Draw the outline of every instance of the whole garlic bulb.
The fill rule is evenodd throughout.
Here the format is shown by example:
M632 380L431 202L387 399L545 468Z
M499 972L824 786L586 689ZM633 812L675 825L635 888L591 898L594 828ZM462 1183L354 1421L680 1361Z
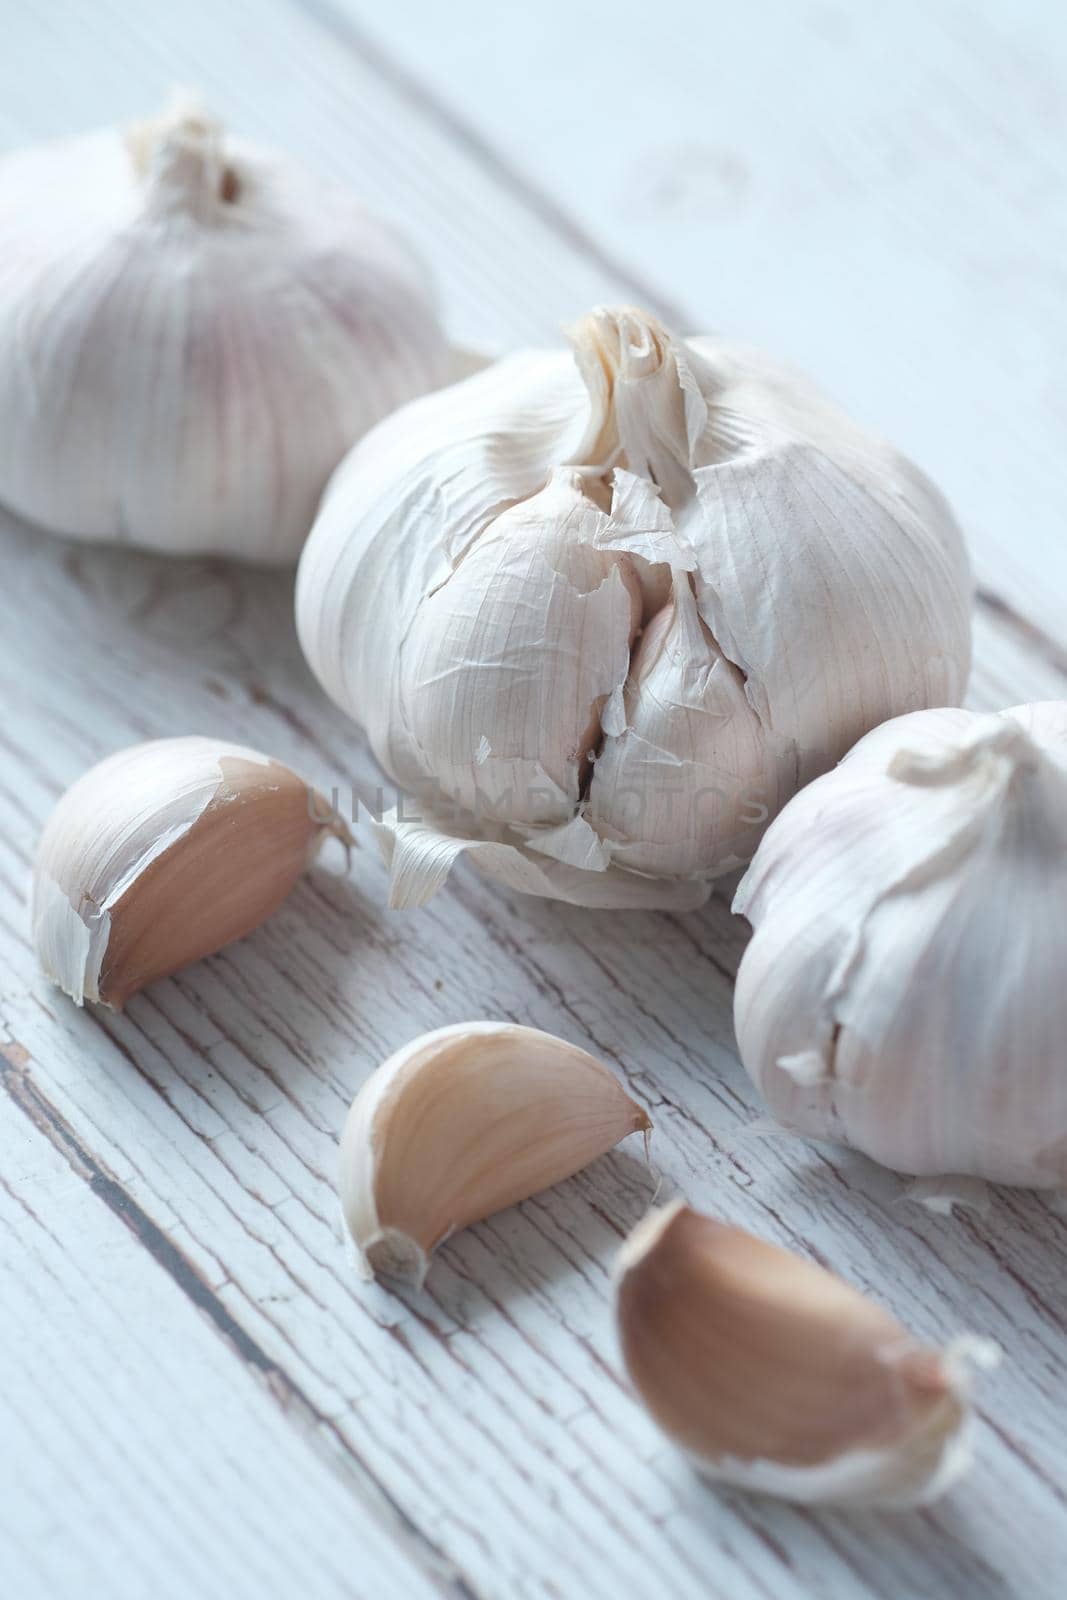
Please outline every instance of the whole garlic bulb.
M712 337L678 341L641 311L599 309L571 330L574 351L519 352L459 385L415 402L378 426L346 459L331 482L298 571L298 627L307 658L331 696L365 726L379 761L416 803L383 824L395 905L427 899L465 850L485 872L517 889L591 905L699 905L714 878L749 860L766 818L886 716L959 698L969 669L969 573L959 533L942 499L916 469L767 357Z
M838 768L798 795L771 827L739 889L734 908L756 926L738 975L734 1017L743 1062L777 1118L797 1131L851 1145L891 1168L930 1179L960 1174L1025 1186L1067 1187L1067 983L1067 703L1052 701L985 716L948 708L901 717L869 734Z
M181 96L158 121L26 149L0 160L0 504L53 531L81 538L127 542L167 552L217 554L260 562L295 562L328 475L354 440L393 408L446 379L446 348L422 269L399 237L337 185L318 179L270 151L228 139L218 123Z
M61 797L44 828L34 864L32 911L33 942L42 971L79 1005L89 999L120 1010L132 993L249 933L279 907L329 835L350 843L348 831L324 800L288 767L256 751L219 740L192 736L151 741L116 753L89 770Z

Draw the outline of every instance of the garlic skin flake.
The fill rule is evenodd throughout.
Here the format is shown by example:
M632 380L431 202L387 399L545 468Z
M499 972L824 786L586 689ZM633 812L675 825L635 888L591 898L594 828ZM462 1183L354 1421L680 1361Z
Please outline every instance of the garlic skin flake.
M425 275L402 239L358 204L344 187L318 179L269 150L231 139L192 99L182 95L155 121L29 148L0 159L0 504L49 530L83 539L119 541L177 554L213 554L266 563L295 562L330 472L353 442L396 406L446 380L452 369Z
M626 1242L616 1268L618 1326L624 1360L632 1382L657 1423L687 1453L699 1471L714 1479L802 1503L902 1508L926 1504L941 1494L971 1463L967 1364L994 1365L999 1353L989 1342L963 1337L941 1352L920 1344L887 1312L822 1267L677 1203L649 1214Z
M847 1144L900 1172L931 1179L982 1178L1006 1184L1067 1189L1067 984L1067 703L1049 701L989 715L942 708L897 719L869 734L839 766L793 800L769 831L738 891L734 906L757 930L739 967L734 1020L743 1062L777 1119L798 1132Z
M431 1251L448 1235L570 1177L632 1132L649 1130L650 1120L603 1065L582 1049L534 1028L484 1021L450 1026L422 1035L399 1050L372 1074L353 1101L341 1140L340 1188L344 1220L368 1274L424 1279Z
M599 308L571 329L573 351L525 350L384 420L346 459L332 479L298 570L297 616L303 650L328 693L366 729L378 760L412 801L381 825L395 904L416 904L433 894L462 853L507 887L588 905L689 907L705 901L713 880L750 860L765 824L797 788L828 768L863 733L892 714L959 699L969 673L971 584L960 535L942 498L913 466L835 409L805 381L759 354L717 338L675 339L647 313Z
M115 753L82 776L61 798L44 828L34 865L31 930L38 961L46 976L80 1005L87 999L120 1010L131 994L244 936L278 909L328 835L349 841L348 831L320 797L287 767L251 749L218 740L192 736L154 741Z

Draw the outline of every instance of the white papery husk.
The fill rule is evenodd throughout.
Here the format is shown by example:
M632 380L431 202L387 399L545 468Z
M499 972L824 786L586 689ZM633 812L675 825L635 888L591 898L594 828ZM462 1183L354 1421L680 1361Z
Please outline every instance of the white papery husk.
M217 554L258 562L295 562L327 478L351 444L393 408L447 379L450 362L425 272L394 229L364 210L343 186L319 179L270 150L229 138L191 97L180 95L159 121L29 148L0 159L0 504L53 531L80 538L126 542L176 554Z
M739 889L734 906L756 929L739 970L734 1017L743 1062L779 1120L797 1131L851 1145L896 1170L932 1179L959 1174L1010 1184L1062 1188L1067 1184L1067 983L1067 704L1052 701L989 715L945 708L900 718L868 735L839 767L794 799L769 831Z
M381 824L395 904L416 904L436 891L460 854L509 887L593 906L696 906L715 879L749 860L766 822L797 788L833 764L862 733L892 714L960 698L970 662L969 575L959 533L943 500L917 470L830 405L810 384L757 353L713 337L676 341L642 312L596 310L571 332L575 351L523 351L388 418L347 457L329 486L298 571L297 625L308 660L331 696L367 729L376 756L409 800Z

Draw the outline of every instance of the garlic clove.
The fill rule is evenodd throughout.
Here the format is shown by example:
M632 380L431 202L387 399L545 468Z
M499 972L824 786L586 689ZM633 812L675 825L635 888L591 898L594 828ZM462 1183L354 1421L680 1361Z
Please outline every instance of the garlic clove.
M34 866L32 917L34 947L45 975L79 1004L90 999L120 1010L131 994L244 936L278 909L328 835L349 841L348 831L320 796L286 766L245 747L197 736L154 741L119 752L85 773L61 798L43 830Z
M617 1317L624 1359L634 1385L657 1422L707 1476L799 1502L902 1507L926 1504L940 1494L970 1465L967 1357L982 1366L996 1362L996 1348L984 1341L959 1339L942 1352L917 1342L889 1313L821 1267L678 1203L649 1214L626 1242L617 1265Z
M954 705L964 694L970 662L970 585L959 554L900 503L885 503L863 480L805 442L773 440L695 472L701 526L710 536L714 557L704 550L696 585L698 609L721 650L743 676L746 696L768 738L793 744L793 791L832 767L861 736L890 717L933 705ZM826 605L827 595L863 595L874 563L879 567L878 591L860 604ZM823 655L840 665L830 673L811 670ZM760 507L758 531L753 530L753 506Z
M700 617L688 574L676 572L672 598L645 627L633 659L624 699L626 716L621 730L606 735L593 772L587 810L592 827L611 843L611 857L619 866L661 877L707 875L710 879L735 870L753 855L766 821L789 792L793 762L779 762L747 697L743 677L723 654Z
M456 573L480 536L505 509L544 490L556 462L572 455L584 427L581 384L571 363L555 361L547 372L542 352L518 352L387 417L347 455L332 478L297 573L296 620L302 649L327 693L344 708L356 704L376 756L398 783L416 793L426 769L409 737L398 683L406 633L419 607ZM380 598L374 607L353 606L374 591ZM432 526L433 539L421 536Z
M340 1189L345 1223L370 1273L424 1278L431 1252L445 1236L569 1177L631 1133L650 1129L649 1117L623 1090L613 1075L587 1052L541 1030L504 1023L476 1022L446 1027L418 1037L379 1066L354 1098L341 1142Z
M595 547L595 530L608 520L586 493L577 474L560 470L540 493L503 512L446 583L434 590L417 610L403 646L400 691L410 709L407 720L411 736L446 799L456 802L474 817L524 824L566 821L577 804L592 748L600 737L600 712L610 696L622 689L641 612L640 587L629 556Z

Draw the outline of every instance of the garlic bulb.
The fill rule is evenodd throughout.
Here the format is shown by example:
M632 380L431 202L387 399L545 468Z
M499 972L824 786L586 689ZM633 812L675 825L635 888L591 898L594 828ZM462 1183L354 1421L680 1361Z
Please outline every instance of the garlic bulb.
M209 738L185 737L154 741L118 752L88 771L61 798L43 831L33 871L32 922L34 947L44 973L80 1005L85 999L121 1009L130 994L249 933L282 903L325 838L331 834L348 843L348 832L322 799L288 768L253 750Z
M962 1337L941 1352L918 1343L891 1315L829 1272L795 1255L678 1204L651 1213L626 1242L617 1267L617 1319L624 1358L631 1380L656 1421L706 1476L799 1502L903 1507L928 1503L945 1490L970 1463L967 1361L991 1366L999 1353L985 1341Z
M890 1167L923 1177L966 1175L1021 1185L1067 1187L1067 1079L1063 1063L1067 1004L1067 703L1044 703L986 716L950 708L905 716L870 733L840 766L794 799L768 833L738 892L734 907L757 928L738 972L735 1019L742 1060L777 1118L798 1131L852 1145Z
M446 1027L420 1036L394 1054L368 1079L352 1104L342 1138L340 1187L345 1222L367 1269L376 1274L424 1277L430 1253L445 1236L569 1177L632 1132L650 1129L649 1119L606 1068L585 1051L543 1031L511 1024L475 1022Z
M805 382L761 355L712 337L676 341L648 314L598 309L571 331L576 363L563 351L523 351L386 419L349 455L332 480L298 570L298 625L305 654L328 692L366 728L378 760L413 800L382 824L395 904L418 903L436 890L464 851L489 875L519 890L592 905L699 905L714 879L749 860L768 816L888 715L959 699L969 670L969 576L960 537L944 501L914 467L849 421Z
M448 354L421 268L391 229L363 210L344 188L315 178L270 151L228 139L218 123L181 96L158 121L27 149L0 159L0 504L49 529L80 538L123 541L173 553L211 553L263 562L295 561L328 476L352 442L394 407L446 380Z

